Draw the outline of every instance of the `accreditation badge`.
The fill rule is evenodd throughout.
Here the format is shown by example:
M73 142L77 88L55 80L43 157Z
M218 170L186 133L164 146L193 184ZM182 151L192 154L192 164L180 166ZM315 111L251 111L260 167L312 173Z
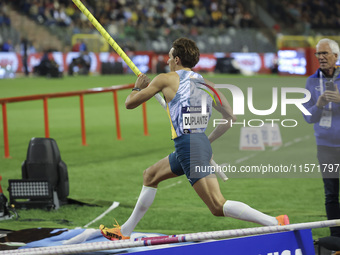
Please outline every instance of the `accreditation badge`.
M332 119L332 111L324 109L322 113L322 114L319 124L320 126L325 128L329 128L331 127Z

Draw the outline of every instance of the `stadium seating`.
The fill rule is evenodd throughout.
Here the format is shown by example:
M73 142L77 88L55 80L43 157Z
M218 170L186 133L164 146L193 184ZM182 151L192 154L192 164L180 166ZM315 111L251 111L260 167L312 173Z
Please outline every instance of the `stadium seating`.
M160 52L167 51L169 43L178 37L184 35L198 41L202 38L212 37L211 41L218 42L210 44L202 41L200 45L208 45L203 52L209 52L217 47L225 50L225 43L224 36L229 28L251 28L259 26L252 16L240 2L212 1L192 1L184 2L167 0L159 2L155 1L141 0L136 5L134 1L117 1L109 2L101 0L99 1L82 1L98 20L109 32L115 40L123 39L122 48L133 46L133 50L151 50ZM96 32L85 16L69 1L38 1L14 0L12 6L17 9L20 13L49 29L52 34L57 36L62 43L71 49L71 38L74 33L91 33ZM255 38L253 32L246 40L248 49ZM235 32L246 36L250 33ZM262 49L269 49L266 44ZM50 36L44 36L48 41ZM229 47L231 41L228 37ZM234 43L235 47L240 44ZM56 40L49 40L56 43Z
M294 34L302 34L306 35L314 33L312 30L322 29L322 33L332 33L327 30L340 27L339 13L340 9L340 3L330 4L326 1L301 0L297 2L293 0L277 1L262 0L246 1L199 1L195 0L189 1L178 1L166 0L160 1L140 0L108 1L100 0L96 1L84 0L82 1L115 40L122 40L119 44L132 50L150 50L159 52L168 51L164 45L169 45L174 39L184 35L197 41L202 47L202 52L221 51L241 51L245 49L258 52L275 52L275 38L277 33ZM45 30L49 30L49 34L41 32L33 38L44 38L44 40L39 40L38 51L47 50L46 46L61 51L70 51L72 47L72 35L79 33L97 33L91 24L72 2L64 0L44 1L13 0L10 5L23 15L28 17ZM26 28L22 28L20 32L24 32ZM16 39L14 46L19 43ZM31 29L35 31L40 29ZM6 5L2 4L1 8Z

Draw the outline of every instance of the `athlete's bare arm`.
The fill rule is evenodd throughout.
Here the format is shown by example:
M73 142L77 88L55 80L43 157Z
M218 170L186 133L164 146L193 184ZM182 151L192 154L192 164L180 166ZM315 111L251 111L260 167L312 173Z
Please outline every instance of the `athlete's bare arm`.
M132 91L130 95L126 98L125 104L127 109L133 109L137 107L141 104L147 101L155 95L156 93L161 92L163 93L167 102L171 101L175 95L177 91L179 83L179 76L175 72L165 73L157 75L150 83L150 79L144 74L142 74L136 79L135 87L141 89L141 91Z
M140 74L135 83L135 88L138 88L142 91L138 91L136 90L131 92L126 99L125 104L126 108L129 109L133 109L137 107L141 104L147 101L153 96L161 90L160 84L157 84L157 83L152 86L148 86L149 82L150 84L150 79L144 74Z
M216 126L215 128L208 137L210 142L211 143L217 139L225 133L230 127L231 121L235 122L236 118L233 114L232 108L231 107L228 101L222 93L217 89L215 89L219 95L221 100L222 104L220 102L217 96L217 95L214 94L214 98L216 102L216 106L213 102L213 106L217 111L221 113L223 119L227 120L229 122L226 124L221 124ZM215 84L205 79L205 83L215 88Z

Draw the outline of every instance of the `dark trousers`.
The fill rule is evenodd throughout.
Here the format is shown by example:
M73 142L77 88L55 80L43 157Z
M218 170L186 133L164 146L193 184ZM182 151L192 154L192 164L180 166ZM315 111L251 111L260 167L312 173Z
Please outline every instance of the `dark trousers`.
M325 204L327 216L328 220L336 219L340 219L339 193L339 182L340 160L340 147L333 147L323 146L317 145L317 155L320 166L320 170L322 174L324 184L325 198ZM331 236L335 236L340 237L340 227L330 227Z

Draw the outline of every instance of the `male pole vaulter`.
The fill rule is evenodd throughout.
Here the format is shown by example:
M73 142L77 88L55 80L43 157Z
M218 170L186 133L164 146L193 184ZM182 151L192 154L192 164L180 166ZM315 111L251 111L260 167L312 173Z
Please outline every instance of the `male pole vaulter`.
M215 216L224 216L257 223L265 226L289 224L288 215L281 215L276 218L262 213L241 202L226 200L221 193L218 181L210 171L195 171L198 169L208 169L212 155L211 143L221 136L228 130L229 126L225 125L218 125L207 138L205 132L212 110L212 106L227 120L235 119L232 110L223 94L214 89L214 84L206 80L200 75L190 70L198 63L200 53L194 41L184 38L179 38L173 44L170 50L168 63L170 67L170 72L156 76L151 82L144 74L139 76L131 93L127 98L125 103L127 109L133 109L145 102L161 91L165 97L167 104L167 112L170 119L172 138L175 144L175 151L144 171L143 182L143 187L135 207L130 217L121 227L117 224L114 228L110 229L100 224L101 233L107 238L111 240L129 239L132 232L153 202L156 194L158 184L162 181L185 174L195 191ZM206 93L207 88L216 92L215 96L216 105L212 104L212 99Z

